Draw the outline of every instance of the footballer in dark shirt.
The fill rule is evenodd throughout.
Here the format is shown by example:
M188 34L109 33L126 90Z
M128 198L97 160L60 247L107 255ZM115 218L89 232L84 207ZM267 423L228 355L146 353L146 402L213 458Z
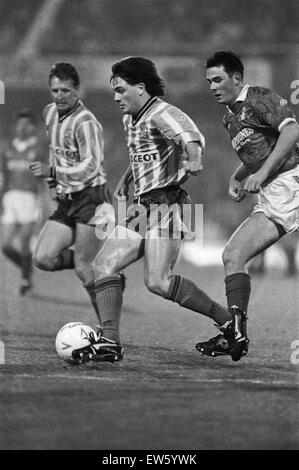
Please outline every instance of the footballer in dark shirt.
M211 355L230 354L234 360L238 360L247 353L249 341L246 330L246 324L251 285L246 265L253 257L262 252L286 234L299 230L299 151L297 142L299 138L299 129L294 112L286 100L267 88L257 86L253 87L243 84L244 67L239 57L230 51L218 51L206 61L207 77L211 91L219 103L228 106L223 122L229 133L232 145L242 162L231 177L229 187L229 196L238 203L245 197L246 192L258 194L258 201L249 218L242 223L231 237L224 250L223 257L226 277L225 282L228 307L234 314L233 325L235 332L235 338L239 344L237 351L231 351L229 330L222 328L222 334L206 342L199 343L195 346L201 353Z

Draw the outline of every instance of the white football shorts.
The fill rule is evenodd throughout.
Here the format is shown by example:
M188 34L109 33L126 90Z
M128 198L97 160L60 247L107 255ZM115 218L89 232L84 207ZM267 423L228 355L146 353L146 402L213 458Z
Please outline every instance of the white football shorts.
M258 201L254 208L252 213L263 212L268 218L281 225L282 225L285 231L290 233L299 229L299 164L293 169L280 174L271 182L259 191L258 197Z
M1 219L2 224L22 224L33 223L39 220L41 213L41 207L40 202L37 195L33 193L28 191L16 190L8 190L4 195L2 200L3 212Z

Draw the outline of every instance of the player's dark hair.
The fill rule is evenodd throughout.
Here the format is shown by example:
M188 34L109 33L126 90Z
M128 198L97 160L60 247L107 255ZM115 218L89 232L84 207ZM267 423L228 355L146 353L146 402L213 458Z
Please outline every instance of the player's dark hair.
M224 66L226 72L231 75L237 71L241 76L242 79L244 75L244 67L240 59L237 55L230 51L216 51L214 55L208 58L206 62L206 68Z
M29 120L32 124L36 124L36 120L34 115L30 109L28 108L22 108L16 113L15 118L16 121L20 119L25 118Z
M61 80L72 80L74 86L77 87L80 85L80 81L79 76L77 71L73 65L69 63L60 62L55 64L51 67L49 74L49 85L50 83L52 78L55 77L59 78Z
M135 57L131 56L120 60L112 65L112 75L110 81L118 76L131 85L135 85L140 83L144 83L146 90L150 96L163 96L165 93L164 89L165 87L163 80L159 76L155 64L151 60L141 57Z

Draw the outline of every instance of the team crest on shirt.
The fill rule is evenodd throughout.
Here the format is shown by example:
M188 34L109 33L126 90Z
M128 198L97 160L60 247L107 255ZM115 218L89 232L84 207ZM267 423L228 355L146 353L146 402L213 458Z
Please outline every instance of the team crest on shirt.
M72 136L72 131L70 130L65 130L64 134L63 132L63 136L64 144L70 146L71 146L73 141Z
M180 124L181 122L181 124L185 122L186 120L186 119L185 115L181 114L180 114L177 119Z
M149 138L151 134L150 135L150 131L146 125L144 124L145 125L141 125L140 128L139 134L141 139L147 139Z
M287 104L287 100L282 98L280 101L280 105L283 106L285 106Z

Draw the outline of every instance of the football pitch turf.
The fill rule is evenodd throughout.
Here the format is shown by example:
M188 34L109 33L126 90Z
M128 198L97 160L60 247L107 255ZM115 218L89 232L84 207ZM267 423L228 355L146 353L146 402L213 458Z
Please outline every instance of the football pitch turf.
M297 314L299 304L298 277L288 278L279 270L272 270L263 277L253 277L253 290L248 327L251 342L248 356L235 364L229 357L212 358L202 356L193 348L196 342L207 339L217 334L212 321L147 292L143 284L143 264L139 262L127 269L128 286L125 293L121 329L125 352L124 360L118 364L99 364L69 365L57 357L54 346L56 332L69 321L82 321L94 327L96 322L85 293L72 271L51 274L35 270L35 296L30 298L18 298L18 271L1 258L1 337L5 347L5 363L0 366L1 385L0 404L0 449L69 449L146 450L191 449L195 450L232 449L299 449L298 380L299 364L292 363L291 356L299 358L290 344L299 338ZM195 281L220 303L225 303L222 267L197 268L181 260L176 270Z

